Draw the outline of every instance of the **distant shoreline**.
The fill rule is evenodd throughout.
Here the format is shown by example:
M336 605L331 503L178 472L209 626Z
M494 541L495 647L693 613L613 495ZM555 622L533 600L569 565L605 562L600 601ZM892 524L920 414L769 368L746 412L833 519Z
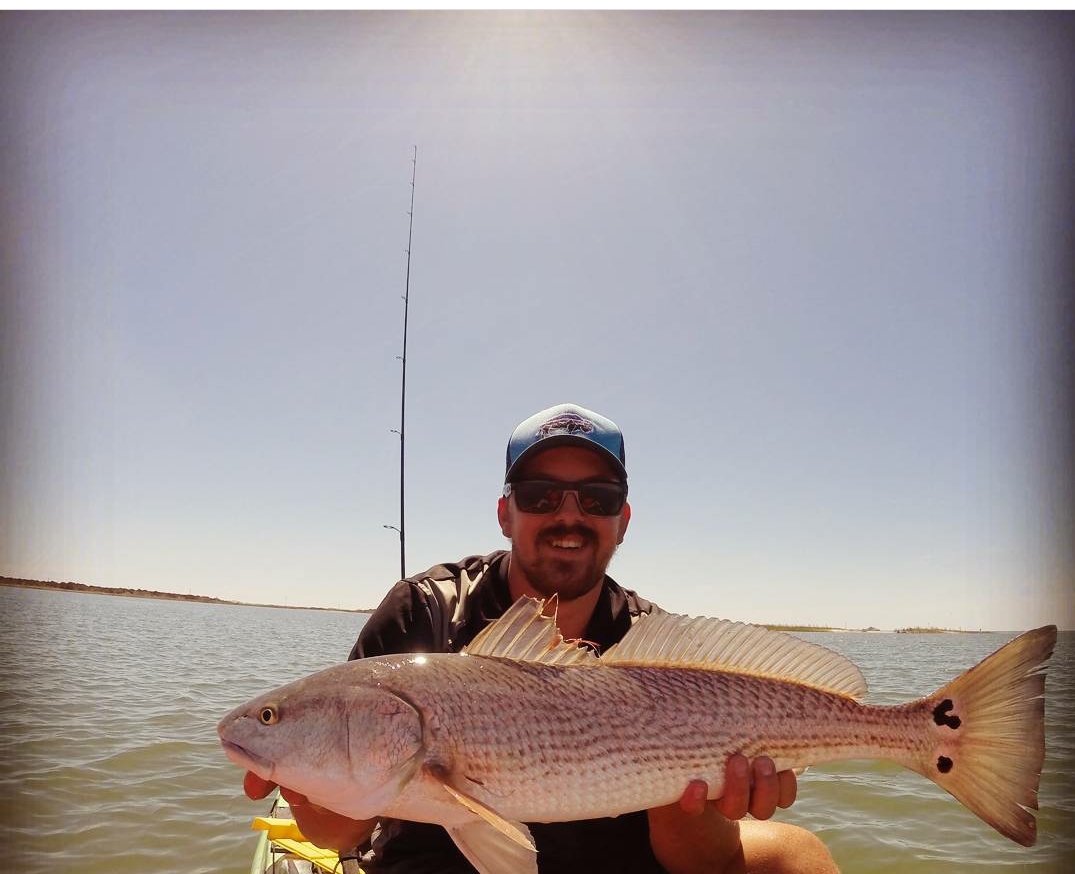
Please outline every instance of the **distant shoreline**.
M0 577L0 586L82 593L161 600L193 602L232 606L254 606L281 609L293 609L353 613L372 613L371 609L356 609L329 607L316 607L249 602L217 598L203 595L183 594L140 589L108 587L71 582L42 581L17 578Z
M374 611L369 608L357 608L319 607L262 603L231 600L202 595L184 594L138 589L107 587L71 582L42 581L17 578L0 577L0 586L14 587L164 600L193 602L233 606L254 606L278 609L293 609L370 614ZM969 630L927 627L913 627L896 629L889 631L873 627L857 629L817 626L756 623L772 630L794 633L798 632L932 634L966 634L989 633L983 630Z

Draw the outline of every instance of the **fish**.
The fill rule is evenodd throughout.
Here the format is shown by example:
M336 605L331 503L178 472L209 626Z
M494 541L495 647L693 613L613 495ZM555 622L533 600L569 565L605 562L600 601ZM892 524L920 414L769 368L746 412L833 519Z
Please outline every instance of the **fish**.
M545 602L523 596L460 653L396 654L338 664L255 698L226 715L217 726L227 757L263 778L303 793L312 803L355 819L390 818L440 824L480 874L537 874L537 852L527 824L613 816L675 803L692 780L705 780L711 800L722 794L725 764L731 755L770 756L779 771L850 759L887 759L937 783L1003 836L1028 847L1035 843L1038 786L1044 758L1045 671L1056 642L1055 625L1025 632L927 697L889 707L865 704L866 682L854 662L820 645L758 626L724 620L656 613L640 617L620 642L598 657L590 647L563 640Z

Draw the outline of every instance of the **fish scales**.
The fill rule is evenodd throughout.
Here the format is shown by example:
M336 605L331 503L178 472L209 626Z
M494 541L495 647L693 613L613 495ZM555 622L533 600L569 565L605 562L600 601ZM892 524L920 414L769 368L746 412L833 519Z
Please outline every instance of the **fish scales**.
M708 782L712 797L720 797L725 761L734 752L771 756L779 769L806 766L820 759L908 756L927 716L922 709L876 708L799 684L711 671L634 667L603 671L582 667L524 666L508 661L430 656L417 670L396 670L384 686L416 702L429 729L425 749L438 766L471 782L473 795L494 805L502 815L536 822L609 816L674 802L692 778ZM477 685L483 690L478 697L466 693ZM445 690L432 697L430 689Z
M861 673L847 658L792 637L737 623L664 615L643 618L602 658L561 639L538 601L523 598L476 638L463 654L391 655L338 665L254 699L223 717L217 729L228 757L264 778L304 793L310 801L355 819L390 817L442 824L480 874L537 874L534 846L524 822L563 821L608 816L673 803L693 778L707 781L711 799L720 795L727 758L734 753L771 756L779 770L857 758L893 760L932 779L1004 836L1028 846L1036 840L1037 791L1044 754L1044 671L1057 637L1055 625L1026 632L925 698L895 706L870 706L856 700L866 692Z

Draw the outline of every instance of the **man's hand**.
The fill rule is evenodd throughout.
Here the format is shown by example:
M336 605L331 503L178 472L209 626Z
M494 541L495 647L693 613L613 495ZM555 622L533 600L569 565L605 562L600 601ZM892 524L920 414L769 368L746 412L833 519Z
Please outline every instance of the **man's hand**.
M305 796L284 787L280 787L284 799L288 801L299 828L307 839L318 846L339 851L348 850L365 841L372 833L376 820L354 820L309 802ZM274 790L277 784L265 780L248 771L244 777L244 793L253 800L264 798Z
M797 781L795 773L791 769L776 773L773 761L765 755L754 760L753 769L745 756L738 754L730 758L726 766L724 791L721 797L714 803L718 811L727 818L737 820L749 813L754 819L767 820L774 814L777 808L787 808L794 802L797 792ZM680 803L686 813L701 813L701 808L689 785ZM703 805L707 788L702 781L694 781L704 789L701 797Z
M749 812L756 819L769 819L778 807L787 808L795 799L798 784L793 771L776 772L772 759L759 756L752 765L743 755L729 757L725 772L724 790L721 798L711 803L707 802L708 785L702 780L691 781L677 804L649 810L650 842L657 859L670 874L691 874L696 871L717 872L735 869L742 864L743 852L738 820Z

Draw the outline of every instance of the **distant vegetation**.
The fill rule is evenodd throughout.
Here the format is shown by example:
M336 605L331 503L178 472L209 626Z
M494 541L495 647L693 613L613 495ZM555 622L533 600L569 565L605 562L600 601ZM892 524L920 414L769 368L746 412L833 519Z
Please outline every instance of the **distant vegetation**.
M189 594L185 595L141 589L103 587L73 582L40 581L17 578L0 577L0 584L7 586L15 586L28 588L61 590L88 593L175 600L180 600L227 604L236 604L241 603L207 596Z
M852 629L840 627L801 625L771 624L763 624L767 629L785 632L832 632L836 633L853 632L880 632L881 630L873 626L861 629Z
M770 630L789 632L830 632L839 630L832 627L801 625L764 624L764 627Z
M273 607L285 607L280 605L244 602L201 595L172 593L151 590L97 586L73 582L40 581L17 578L0 577L0 585L106 595L207 603L226 605L239 605ZM291 606L286 609L330 610L344 612L372 612L369 610L350 610L343 608L306 607Z
M896 633L917 634L932 634L955 633L990 633L986 630L980 629L976 630L954 629L934 627L908 627L906 628L896 629Z

